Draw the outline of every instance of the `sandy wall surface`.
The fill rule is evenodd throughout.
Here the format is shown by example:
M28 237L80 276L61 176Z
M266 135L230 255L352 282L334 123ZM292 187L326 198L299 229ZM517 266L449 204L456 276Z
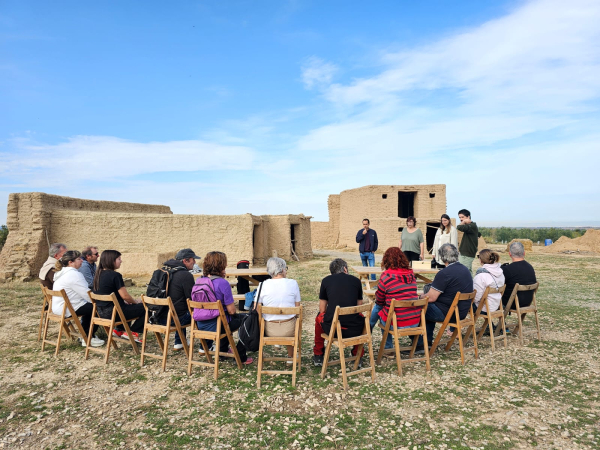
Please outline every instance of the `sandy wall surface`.
M7 279L14 278L25 280L36 276L39 269L48 256L48 249L52 233L52 213L59 210L70 211L113 211L128 212L134 214L145 214L149 213L171 215L170 207L159 205L148 205L133 203L86 200L40 193L19 193L9 195L9 200L7 208L7 226L9 230L8 239L0 255L0 281ZM82 245L73 248L81 249L90 244L89 240Z

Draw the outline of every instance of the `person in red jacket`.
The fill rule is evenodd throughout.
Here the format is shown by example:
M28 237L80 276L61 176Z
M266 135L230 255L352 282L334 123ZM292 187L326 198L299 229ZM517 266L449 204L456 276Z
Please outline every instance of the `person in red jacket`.
M376 324L379 319L384 326L388 318L389 310L392 299L401 300L414 300L418 299L416 280L408 259L404 253L397 247L390 247L385 251L382 261L381 266L384 271L380 278L375 296L376 302L373 308L370 320L371 330ZM401 328L406 328L418 326L420 321L421 307L395 307L397 323L392 325ZM393 339L390 333L387 338L385 348L393 348Z

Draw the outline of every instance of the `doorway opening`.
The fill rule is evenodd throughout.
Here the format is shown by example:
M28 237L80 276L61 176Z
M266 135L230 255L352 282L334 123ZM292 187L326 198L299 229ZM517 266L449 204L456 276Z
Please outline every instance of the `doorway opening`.
M428 252L432 251L435 239L435 236L440 225L440 222L427 222L426 241L426 247Z
M403 218L407 218L410 216L414 216L414 201L416 192L404 192L398 191L398 217Z

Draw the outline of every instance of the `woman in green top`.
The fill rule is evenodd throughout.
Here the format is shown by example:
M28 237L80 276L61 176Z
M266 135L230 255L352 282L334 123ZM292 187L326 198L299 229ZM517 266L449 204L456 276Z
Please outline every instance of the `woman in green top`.
M399 247L405 254L409 261L418 261L424 259L424 240L422 232L419 228L416 228L416 220L414 216L409 216L407 219L407 227L403 229L399 243Z

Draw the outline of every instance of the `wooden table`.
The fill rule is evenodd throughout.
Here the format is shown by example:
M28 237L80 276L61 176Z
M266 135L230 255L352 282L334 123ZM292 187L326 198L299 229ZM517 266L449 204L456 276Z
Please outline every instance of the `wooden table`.
M268 275L266 268L260 267L255 268L243 269L230 268L226 269L226 277L232 287L237 285L237 280L233 280L230 278L237 277L241 277L249 281L251 286L258 286L259 282L255 279L253 277L257 275ZM202 273L199 273L194 275L195 280L202 275Z
M380 275L384 271L379 267L352 266L351 268L359 275L359 279L365 284L365 291L371 290L371 283L370 276L371 274ZM440 269L422 269L414 268L413 271L416 278L420 281L424 283L430 283L433 281L423 275L426 274L436 274Z

